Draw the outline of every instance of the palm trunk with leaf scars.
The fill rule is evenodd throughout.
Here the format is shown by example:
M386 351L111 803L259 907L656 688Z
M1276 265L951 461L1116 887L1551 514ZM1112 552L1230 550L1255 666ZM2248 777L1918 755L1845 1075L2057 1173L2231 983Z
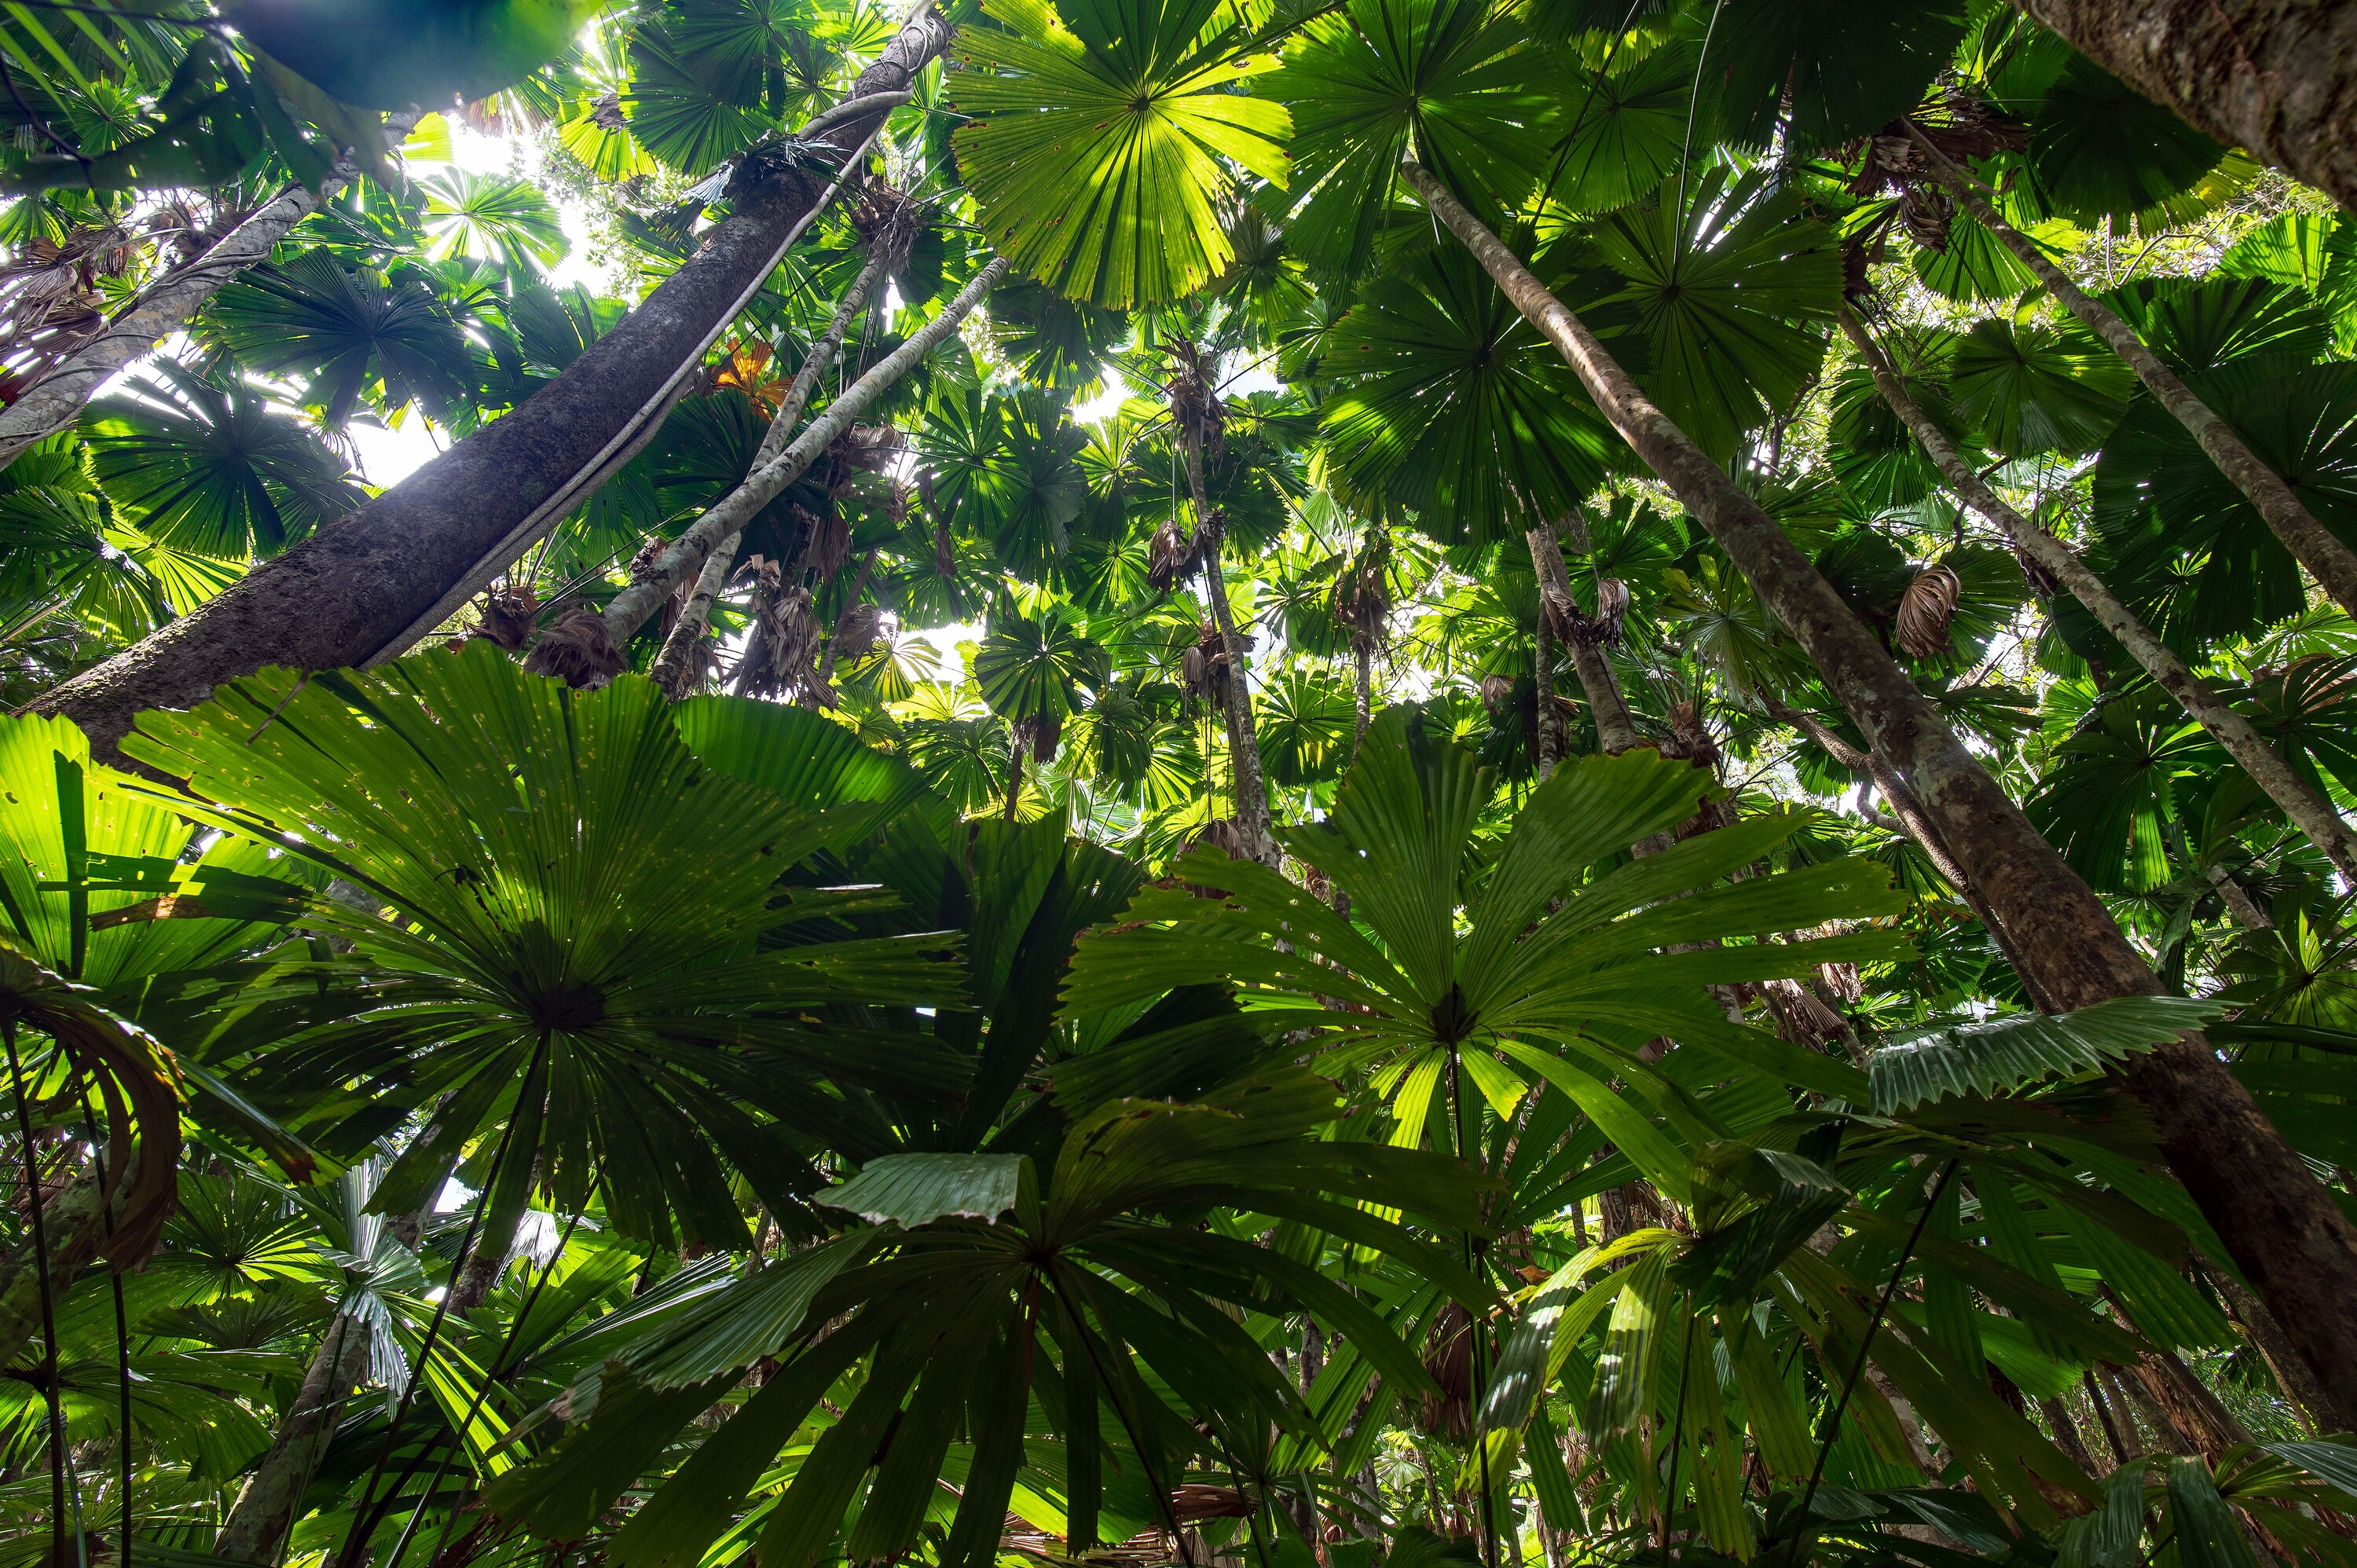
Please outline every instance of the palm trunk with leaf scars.
M2237 145L2335 198L2345 209L2357 210L2357 8L2307 0L2014 0L2018 8L2141 92L2226 145Z
M1275 835L1266 784L1257 748L1256 732L1244 664L1245 645L1236 629L1225 585L1223 566L1224 529L1208 527L1213 512L1209 508L1201 451L1195 434L1182 426L1178 433L1185 457L1188 480L1199 533L1210 529L1201 561L1206 596L1228 658L1224 713L1229 743L1236 820L1253 859L1274 867L1282 857Z
M2357 552L2321 525L2283 478L2260 460L2240 435L2155 354L2120 316L2087 295L2030 241L1999 218L1971 177L1955 166L1910 121L1903 123L1933 177L1951 196L2030 270L2061 305L2114 349L2167 412L2187 429L2226 478L2250 501L2270 530L2328 595L2352 614L2357 614Z
M1574 600L1555 524L1543 521L1527 532L1526 537L1538 579L1543 609L1553 625L1555 633L1570 652L1576 674L1589 708L1600 749L1615 756L1641 744L1619 680Z
M650 674L671 700L681 701L691 693L702 673L702 649L713 610L734 568L737 542L733 539L707 558L674 625L664 641Z
M1557 346L1607 419L1715 539L1809 655L1839 701L1910 786L2055 1007L2074 1008L2114 997L2158 993L2160 983L2093 894L2031 824L1791 537L1643 393L1590 330L1426 169L1408 162L1402 173L1531 323ZM2198 1032L2120 1064L2116 1075L2152 1111L2167 1160L2330 1394L2338 1419L2357 1426L2357 1224L2352 1224Z
M1370 639L1362 635L1354 635L1352 640L1354 666L1354 738L1352 757L1356 757L1358 746L1362 744L1372 719L1372 699L1373 649Z
M363 506L252 571L231 588L104 663L63 683L38 700L38 713L71 716L90 734L102 760L117 761L116 743L142 710L195 706L219 683L271 664L316 671L366 664L398 654L432 631L651 440L710 349L767 281L785 251L847 181L853 166L954 30L922 1L810 141L840 160L834 172L762 156L738 169L730 214L649 298L518 409L485 426Z
M610 601L604 618L608 637L618 648L689 577L700 572L710 553L735 538L761 509L801 477L868 407L952 334L1009 268L1006 258L996 258L981 271L935 319L856 380L772 460L758 468L662 552L642 581L634 582Z
M240 1493L213 1546L214 1556L233 1562L265 1565L276 1562L308 1484L334 1434L343 1405L370 1370L372 1349L370 1326L347 1313L339 1313L323 1334L301 1384L270 1446Z
M125 367L148 356L161 340L182 328L222 286L245 270L268 260L274 246L306 218L334 199L360 173L352 159L340 160L317 192L296 182L242 221L217 243L143 291L125 310L75 349L0 412L0 470L34 445L71 425L96 390ZM413 111L391 116L384 128L389 144L404 139L420 116Z
M1861 356L1881 394L1967 505L1998 527L2011 544L2068 590L2287 815L2352 886L2357 884L2357 838L2326 799L2289 767L2252 725L2127 609L2072 549L2014 510L1992 491L1916 402L1852 311L1845 306L1839 313L1840 325Z

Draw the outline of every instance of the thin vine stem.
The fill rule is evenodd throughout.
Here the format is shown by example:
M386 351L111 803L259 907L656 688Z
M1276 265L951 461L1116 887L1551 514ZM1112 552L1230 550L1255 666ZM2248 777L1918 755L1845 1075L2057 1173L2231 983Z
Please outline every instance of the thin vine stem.
M59 1398L57 1336L46 1222L38 1161L16 1042L16 1018L0 1018L0 1042L5 1042L23 1160L27 1198L33 1240L44 1337L42 1381L49 1415L53 1531L61 1544L67 1519L65 1431ZM102 1186L101 1202L106 1202Z
M1957 1166L1957 1157L1951 1156L1932 1186L1879 1299L1860 1346L1857 1360L1828 1418L1793 1526L1792 1542L1786 1552L1785 1568L1792 1568L1829 1453L1849 1401L1867 1365L1872 1345L1920 1240Z

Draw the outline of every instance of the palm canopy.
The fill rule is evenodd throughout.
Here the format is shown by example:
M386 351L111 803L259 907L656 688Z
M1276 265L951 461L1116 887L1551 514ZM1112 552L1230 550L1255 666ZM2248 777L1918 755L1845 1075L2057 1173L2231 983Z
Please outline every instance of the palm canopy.
M331 997L267 1067L274 1095L307 1102L327 1147L356 1154L409 1109L433 1105L432 1133L405 1149L375 1197L391 1212L430 1197L471 1146L479 1161L496 1126L500 1201L542 1184L576 1210L598 1181L616 1222L638 1236L743 1238L719 1156L792 1210L793 1133L823 1133L827 1080L874 1077L856 1023L838 1030L814 1010L955 996L956 985L923 937L776 948L763 935L808 916L770 892L784 869L849 829L707 768L679 736L659 692L637 679L584 696L531 676L481 644L359 675L315 678L269 671L188 714L155 714L131 747L147 765L186 782L174 805L317 866L352 888L349 906L324 902L309 918L353 942L350 959L289 970L287 1006L317 972ZM939 1064L904 1058L877 1067L884 1080L952 1092ZM316 1099L325 1086L349 1082L360 1092Z

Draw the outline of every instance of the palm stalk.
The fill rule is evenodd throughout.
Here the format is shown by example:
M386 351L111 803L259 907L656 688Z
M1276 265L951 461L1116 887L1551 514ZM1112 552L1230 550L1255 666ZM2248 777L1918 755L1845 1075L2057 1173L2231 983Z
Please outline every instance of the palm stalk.
M60 1407L55 1302L47 1223L40 1190L40 1173L16 1043L15 1019L0 1019L0 1039L5 1045L24 1168L23 1173L34 1256L39 1317L44 1341L41 1377L48 1421L51 1482L51 1524L56 1541L55 1561L66 1561L66 1431ZM95 1225L85 1227L95 1234Z
M370 1330L347 1312L339 1312L321 1339L271 1444L237 1497L212 1548L214 1557L259 1565L274 1563L295 1520L299 1502L327 1447L344 1403L369 1370L372 1348Z
M735 538L760 510L803 474L866 409L952 333L1009 268L1006 258L996 258L966 285L940 316L856 381L770 462L759 467L672 542L642 575L610 601L604 617L608 636L618 648L689 577L699 573L713 552Z
M2125 607L2073 550L2014 510L1989 489L1914 399L1854 314L1845 306L1837 317L1881 393L1967 505L1999 528L2013 547L2061 583L2227 753L2327 857L2346 881L2357 886L2357 838L2321 793L2297 774L2253 726Z
M700 672L697 653L709 626L711 614L732 573L736 559L736 539L715 550L705 561L674 626L670 631L651 671L651 677L673 701L683 700L692 690Z
M2334 197L2344 209L2357 209L2357 14L2346 5L2304 4L2298 0L2015 0L2020 10L2148 97L2226 145L2238 145Z
M1619 680L1604 654L1594 628L1579 611L1572 595L1555 524L1543 520L1525 534L1539 581L1543 614L1553 625L1555 635L1571 652L1576 675L1591 713L1600 749L1617 755L1641 743Z
M1956 737L1945 720L1787 534L1641 391L1589 329L1426 169L1409 161L1403 174L1532 324L1555 342L1606 417L1719 543L1815 663L1832 692L1913 789L2055 1006L2071 1009L2110 997L2158 994L2161 985L2100 901ZM2192 1033L2123 1064L2119 1077L2152 1110L2168 1161L2327 1388L2341 1419L2357 1425L2357 1225L2352 1225L2201 1035Z
M953 30L921 2L813 140L841 157L835 176L755 154L736 172L730 215L650 297L516 411L488 424L370 502L257 567L227 591L113 658L43 695L40 711L75 717L108 760L140 711L193 706L221 682L268 665L322 670L361 665L404 650L436 627L652 438L709 349L767 282L785 251L845 183L857 159Z
M2191 435L2219 469L2252 504L2273 532L2327 594L2352 614L2357 614L2357 553L2322 525L2298 499L2287 482L2256 456L2243 438L2150 349L2121 317L2083 292L2028 238L2002 220L1974 180L1949 160L1910 120L1905 126L1939 184L2038 278L2061 305L2104 340L2131 367L2143 385Z
M1281 856L1275 836L1267 788L1257 748L1256 732L1244 664L1245 643L1237 631L1226 589L1222 562L1224 528L1212 526L1201 556L1205 595L1228 659L1223 707L1230 750L1236 820L1252 859L1274 866ZM1200 446L1189 433L1182 433L1189 482L1200 532L1210 519Z
M182 328L224 285L244 271L268 260L275 246L306 218L334 199L360 172L350 157L340 160L317 191L298 183L287 187L210 248L141 292L133 304L61 360L0 413L0 470L32 446L70 425L96 390L124 368L151 353L159 341ZM384 126L390 142L405 136L419 116L409 112L392 116Z

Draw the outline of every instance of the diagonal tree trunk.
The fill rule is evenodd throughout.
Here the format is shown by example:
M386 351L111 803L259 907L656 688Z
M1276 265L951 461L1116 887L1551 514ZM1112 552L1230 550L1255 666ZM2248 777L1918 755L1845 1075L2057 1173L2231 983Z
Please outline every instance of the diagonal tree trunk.
M439 624L651 439L707 350L764 284L786 249L845 181L759 157L738 169L731 215L643 304L520 408L453 447L375 499L254 570L229 590L113 659L46 693L36 711L75 717L104 759L118 761L115 743L142 709L194 705L218 682L273 664L314 671L364 664L403 650ZM952 31L921 3L814 141L851 166Z
M2061 303L2115 350L2165 409L2189 431L2223 475L2252 503L2269 528L2326 593L2352 614L2357 614L2357 553L2319 523L2282 478L2260 461L2244 440L2144 343L2124 318L2083 292L2030 241L1999 218L1971 178L1946 157L1910 121L1904 124L1931 173L1948 193L2029 268Z
M702 674L702 648L714 607L725 588L735 565L737 540L732 539L707 557L676 623L668 634L650 673L672 701L681 701L691 693Z
M2014 0L2024 14L2064 38L2107 70L2224 144L2240 146L2334 197L2343 209L2357 212L2357 7L2307 0Z
M2289 767L2248 722L2126 607L2070 547L2018 514L1992 491L1920 406L1847 306L1839 311L1840 325L1863 359L1879 391L1967 505L1998 527L2012 545L2069 590L2159 684L2208 732L2323 853L2349 884L2357 885L2357 838L2326 799Z
M701 572L709 554L737 536L759 511L809 468L862 413L956 330L970 313L1009 268L1006 259L996 258L974 278L940 316L845 389L776 458L757 469L667 547L643 575L610 600L604 618L607 632L615 646L621 646L685 580Z
M339 162L317 193L296 183L248 217L213 246L141 292L130 306L47 372L0 413L0 469L31 446L70 425L99 387L124 367L149 355L159 341L183 328L224 285L247 269L268 259L274 246L306 218L337 196L359 172L350 158ZM389 143L404 139L420 116L410 112L392 116L384 127Z
M331 1440L343 1405L370 1370L372 1338L368 1326L346 1313L339 1313L324 1334L272 1444L239 1494L214 1545L215 1557L258 1565L274 1563L293 1524L301 1498Z
M2054 1006L2072 1009L2110 997L2158 993L2159 983L2098 900L1957 739L1942 716L1781 528L1649 400L1587 328L1426 169L1408 162L1402 173L1524 315L1558 347L1606 417L1721 545L1813 660L1833 693L1903 777L1999 919ZM2153 1112L2168 1161L2331 1395L2339 1419L2357 1426L2357 1229L2198 1033L2123 1063L2118 1074Z

